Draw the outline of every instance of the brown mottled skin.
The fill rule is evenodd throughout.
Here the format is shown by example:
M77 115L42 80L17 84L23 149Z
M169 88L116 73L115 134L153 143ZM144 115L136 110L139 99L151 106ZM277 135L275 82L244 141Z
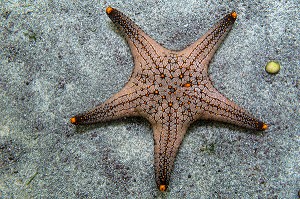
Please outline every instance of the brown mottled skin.
M135 67L131 76L124 88L102 104L87 112L76 116L70 119L71 123L81 125L107 121L129 116L141 116L145 118L152 124L154 137L154 158L156 181L159 190L164 191L167 189L175 159L180 145L189 125L196 120L200 119L221 121L256 130L263 130L267 129L267 125L254 117L246 111L225 97L214 88L208 75L208 65L218 47L231 29L237 16L235 12L228 14L217 23L203 36L194 43L182 51L175 51L164 48L142 31L135 23L122 13L116 9L109 7L105 10L112 21L125 33L127 41L133 55Z

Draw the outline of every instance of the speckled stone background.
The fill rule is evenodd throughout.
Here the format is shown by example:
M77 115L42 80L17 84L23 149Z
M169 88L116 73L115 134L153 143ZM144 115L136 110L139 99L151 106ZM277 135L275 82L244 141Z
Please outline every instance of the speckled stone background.
M186 2L178 0L86 1L51 0L45 1L33 1L1 0L0 5L0 149L0 198L293 198L297 199L300 188L300 110L299 104L300 70L300 7L299 0L281 1L237 1L207 1L191 0ZM216 88L225 95L269 124L270 128L264 134L221 123L205 121L197 121L190 127L179 152L168 192L163 194L157 190L154 178L152 128L146 120L139 118L128 118L107 123L77 128L69 123L69 118L102 102L121 89L130 76L133 65L132 56L124 38L106 15L105 8L109 5L118 8L131 18L146 32L165 47L178 50L182 49L197 39L226 13L234 10L239 14L233 29L214 57L210 66L210 74ZM279 61L282 68L278 75L271 75L265 72L264 67L269 60Z

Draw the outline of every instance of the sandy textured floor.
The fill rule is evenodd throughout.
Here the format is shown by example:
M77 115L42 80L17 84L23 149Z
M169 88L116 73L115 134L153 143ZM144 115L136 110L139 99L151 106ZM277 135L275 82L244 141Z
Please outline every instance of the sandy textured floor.
M191 0L186 3L180 0L156 1L98 1L44 1L40 4L33 1L5 1L0 1L0 115L0 198L218 198L296 198L300 187L300 109L299 105L300 69L299 55L300 51L300 7L297 1L234 1L207 1ZM154 178L152 128L146 120L138 118L128 118L113 122L78 128L69 123L69 118L102 102L121 89L130 76L133 66L131 54L124 38L106 15L105 8L109 5L117 8L132 18L146 32L165 47L177 50L182 49L197 39L226 13L235 10L238 14L238 18L231 32L215 56L210 66L210 74L216 88L225 95L270 125L269 130L262 134L221 123L202 121L195 122L189 129L178 155L168 192L164 195L158 192ZM271 75L265 72L264 67L269 60L279 61L282 68L278 75Z

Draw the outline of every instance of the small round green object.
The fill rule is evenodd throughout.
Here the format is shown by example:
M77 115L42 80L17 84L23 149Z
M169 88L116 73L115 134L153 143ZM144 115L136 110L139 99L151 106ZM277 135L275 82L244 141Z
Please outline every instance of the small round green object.
M280 68L280 64L277 62L273 61L269 61L266 66L265 69L268 73L273 74L275 74L279 72Z

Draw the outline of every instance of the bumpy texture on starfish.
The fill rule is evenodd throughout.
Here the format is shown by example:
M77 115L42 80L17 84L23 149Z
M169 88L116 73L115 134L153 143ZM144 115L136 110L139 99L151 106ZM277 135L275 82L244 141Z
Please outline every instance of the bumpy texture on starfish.
M172 170L177 152L189 125L196 120L201 119L205 119L225 122L257 130L263 130L267 129L267 125L254 117L236 104L225 97L214 88L208 76L208 65L218 47L231 29L237 16L236 11L227 15L212 27L207 33L194 43L182 51L177 51L169 50L161 46L141 30L135 23L122 13L116 9L109 7L105 10L112 21L119 26L124 33L133 55L135 66L132 74L128 82L122 90L103 103L86 113L75 116L70 119L71 123L76 124L87 124L107 121L123 117L132 116L141 116L145 118L152 124L154 136L154 158L156 181L158 187L160 191L165 191L168 187Z

